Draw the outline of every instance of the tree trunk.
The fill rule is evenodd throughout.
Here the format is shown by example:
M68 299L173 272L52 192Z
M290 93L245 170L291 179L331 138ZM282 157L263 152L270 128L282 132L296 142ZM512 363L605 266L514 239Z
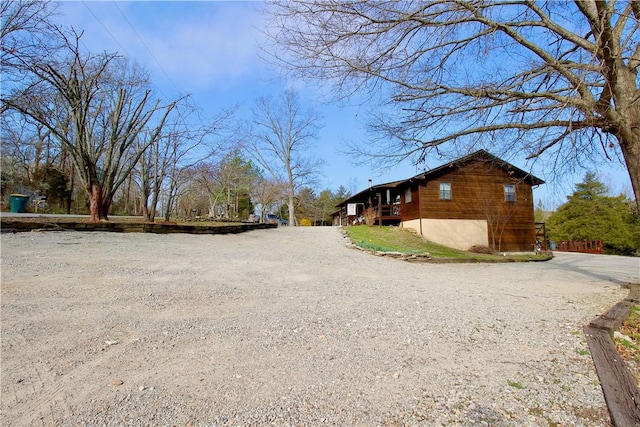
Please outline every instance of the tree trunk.
M155 222L155 209L153 208L150 209L145 206L144 207L144 211L143 215L146 220L147 221L152 223Z
M144 218L148 221L150 220L150 212L148 208L146 203L143 203L142 206L142 214ZM144 199L144 196L143 197Z
M623 70L619 73L617 82L616 91L614 92L615 98L616 109L619 114L614 116L620 120L615 121L614 134L617 139L625 161L629 175L636 204L637 212L640 213L640 103L637 102L640 95L640 91L637 87L637 74L623 64L619 64L617 68Z
M288 199L289 222L289 226L297 226L297 224L295 214L295 207L294 202L295 202L293 193L290 193Z
M96 184L92 184L88 192L89 194L90 206L91 220L95 222L100 221L108 221L108 213L110 202L105 201L102 193L102 189Z
M640 212L640 127L635 127L629 132L630 138L625 137L625 134L621 133L617 135L627 168L629 175L635 200L637 211Z
M174 190L171 186L169 189L165 206L164 218L166 222L169 222L171 218L171 214L173 202L175 197L173 193Z
M157 214L158 197L158 193L155 189L154 192L151 197L151 202L149 207L148 212L147 218L149 222L155 222L155 218Z
M69 215L71 214L71 208L73 197L74 186L75 176L75 171L72 164L71 164L70 181L68 191L68 192L65 199L65 204L66 214Z
M262 204L261 209L260 222L262 223L266 223L266 218L267 210L264 204Z
M156 213L157 199L154 193L154 195L149 194L150 192L143 190L142 197L143 203L141 203L143 217L150 222L154 222Z

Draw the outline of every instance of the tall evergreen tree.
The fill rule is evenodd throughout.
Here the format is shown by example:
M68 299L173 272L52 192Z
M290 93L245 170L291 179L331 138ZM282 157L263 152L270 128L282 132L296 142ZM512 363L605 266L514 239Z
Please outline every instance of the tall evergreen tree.
M551 240L559 241L574 240L602 240L604 248L606 253L630 254L640 249L640 228L637 217L632 214L629 201L624 195L614 196L608 196L608 189L602 182L598 181L595 173L587 173L582 183L576 184L576 189L572 195L568 197L568 201L560 207L548 220L547 227Z

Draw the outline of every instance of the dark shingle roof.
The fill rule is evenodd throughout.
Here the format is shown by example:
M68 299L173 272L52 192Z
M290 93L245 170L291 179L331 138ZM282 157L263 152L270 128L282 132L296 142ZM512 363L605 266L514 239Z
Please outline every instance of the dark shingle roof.
M470 162L479 160L485 162L491 163L504 170L512 174L517 178L522 180L532 185L538 185L546 183L543 180L495 156L484 150L479 150L473 153L414 176L412 179L430 180L444 173L448 172L452 169L463 165Z

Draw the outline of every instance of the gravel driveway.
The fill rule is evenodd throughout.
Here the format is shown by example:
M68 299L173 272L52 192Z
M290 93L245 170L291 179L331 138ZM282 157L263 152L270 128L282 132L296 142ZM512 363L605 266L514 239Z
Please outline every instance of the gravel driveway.
M551 262L518 264L416 264L379 257L347 248L338 228L283 228L233 235L168 235L66 232L2 234L1 341L1 421L4 426L47 425L165 425L169 426L222 425L371 425L551 426L609 426L608 414L581 327L628 294L619 284L640 280L638 259L560 253Z

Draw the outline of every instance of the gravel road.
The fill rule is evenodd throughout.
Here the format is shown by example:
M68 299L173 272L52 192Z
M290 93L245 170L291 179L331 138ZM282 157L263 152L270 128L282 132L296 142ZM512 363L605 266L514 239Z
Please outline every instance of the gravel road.
M283 228L233 235L173 235L61 232L2 234L1 337L1 422L3 426L72 425L182 426L269 425L577 426L610 426L606 407L581 327L627 295L621 284L640 281L638 259L558 253L551 262L518 264L414 264L348 249L338 228Z

